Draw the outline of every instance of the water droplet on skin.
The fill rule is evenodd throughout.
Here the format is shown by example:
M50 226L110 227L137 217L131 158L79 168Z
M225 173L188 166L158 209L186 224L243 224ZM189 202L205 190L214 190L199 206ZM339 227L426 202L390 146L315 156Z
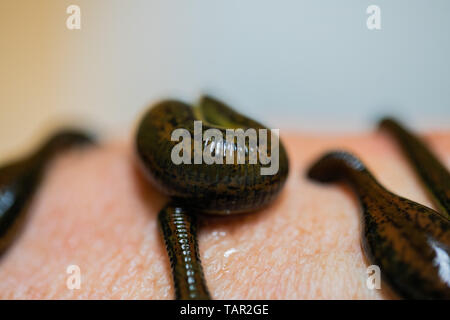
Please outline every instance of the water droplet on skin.
M213 231L212 234L212 236L214 240L218 240L223 237L226 236L226 232L222 231Z
M232 248L228 250L224 253L224 257L227 258L232 254L238 251L237 249L233 248Z

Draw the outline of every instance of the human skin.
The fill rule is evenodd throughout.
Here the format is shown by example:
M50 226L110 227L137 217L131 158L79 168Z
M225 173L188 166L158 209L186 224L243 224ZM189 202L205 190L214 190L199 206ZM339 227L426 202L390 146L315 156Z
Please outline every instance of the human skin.
M352 152L360 157L379 181L394 193L434 208L423 187L391 136L381 132L352 135L309 135L280 132L290 160L290 171L287 183L276 201L265 209L249 214L224 217L199 216L199 248L207 282L213 299L387 299L397 298L384 282L381 289L369 290L366 285L369 262L365 260L360 243L360 209L356 198L348 187L342 184L321 185L305 178L306 169L326 150L341 148ZM106 142L95 148L70 151L54 160L47 171L41 186L30 205L22 231L11 248L0 258L0 299L172 299L174 294L169 262L157 225L157 213L169 199L160 194L146 180L139 168L131 139ZM426 134L424 138L446 166L450 167L450 132ZM69 265L79 265L81 272L81 289L70 290L66 283L69 275L66 270Z

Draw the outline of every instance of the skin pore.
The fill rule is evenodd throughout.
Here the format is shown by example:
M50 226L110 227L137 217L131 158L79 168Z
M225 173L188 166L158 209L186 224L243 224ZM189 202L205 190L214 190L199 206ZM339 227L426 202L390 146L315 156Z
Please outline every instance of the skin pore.
M385 187L404 197L434 208L424 189L395 142L384 132L336 136L331 135L315 136L288 133L281 131L281 135L290 159L290 173L285 187L280 195L270 207L250 214L226 217L200 216L198 233L201 259L211 295L215 299L371 299L396 298L383 282L381 290L369 290L366 285L368 264L363 255L360 243L359 208L357 200L345 185L321 185L306 179L306 170L325 150L340 148L356 153ZM95 148L71 151L59 157L53 162L28 210L27 220L20 235L0 261L0 298L31 299L172 299L174 294L169 261L157 225L157 214L168 200L154 189L145 179L138 168L131 137L122 141L107 142ZM425 140L445 165L450 166L450 133L425 134ZM65 284L69 275L65 271L69 265L79 265L81 272L81 289L69 290Z

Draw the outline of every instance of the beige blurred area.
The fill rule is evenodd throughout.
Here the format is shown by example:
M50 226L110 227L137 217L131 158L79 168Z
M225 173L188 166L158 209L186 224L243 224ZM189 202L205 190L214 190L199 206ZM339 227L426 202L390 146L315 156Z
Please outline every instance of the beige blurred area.
M446 17L450 5L449 1L437 0L432 7L422 0L388 2L381 4L383 27L379 32L370 32L366 26L366 3L356 0L346 0L345 6L333 0L315 1L311 0L278 2L253 0L208 1L154 0L1 0L0 5L0 162L15 156L41 139L55 127L73 123L93 130L105 139L129 136L143 110L158 100L170 97L194 103L203 92L216 96L247 115L264 123L269 127L298 132L328 133L372 131L378 118L388 112L398 116L413 128L423 131L448 130L450 124L449 65L450 46L447 32L450 22ZM67 8L74 4L81 8L81 30L69 30L66 26Z
M111 76L109 67L114 57L114 52L108 39L108 28L102 29L100 3L96 1L77 1L83 8L82 30L68 30L66 26L67 13L66 8L73 2L44 0L34 1L0 1L0 152L0 161L4 161L29 149L57 128L68 125L93 129L96 133L118 135L128 131L128 127L122 127L125 121L117 122L121 117L108 108L109 100L117 84ZM126 120L131 120L135 116L132 112ZM121 113L125 115L126 105Z

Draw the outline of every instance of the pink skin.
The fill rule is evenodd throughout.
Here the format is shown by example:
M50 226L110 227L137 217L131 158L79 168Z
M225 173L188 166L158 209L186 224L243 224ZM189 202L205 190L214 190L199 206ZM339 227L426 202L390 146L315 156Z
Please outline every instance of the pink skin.
M282 193L275 203L264 210L243 216L217 217L202 217L199 232L199 243L206 278L214 299L371 299L396 298L383 282L381 290L369 290L366 285L367 265L360 247L359 210L357 202L352 193L343 185L320 185L307 180L304 175L307 167L327 149L344 148L359 155L383 185L399 194L428 206L432 205L416 177L392 139L381 133L352 136L312 136L286 133L282 138L288 150L291 167L289 179ZM130 140L108 143L95 149L73 151L55 160L29 209L27 221L20 236L12 247L0 261L0 299L172 299L173 289L168 259L156 224L157 214L167 200L145 181L137 167ZM427 140L446 165L450 165L450 132L427 135ZM67 278L66 267L73 264L81 268L81 290L69 290L66 285Z

